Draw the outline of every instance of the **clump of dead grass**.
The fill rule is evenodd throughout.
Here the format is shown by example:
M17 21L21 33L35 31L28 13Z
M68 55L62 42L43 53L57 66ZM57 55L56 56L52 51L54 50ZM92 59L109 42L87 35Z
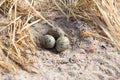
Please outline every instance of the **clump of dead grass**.
M85 3L89 6L87 7L89 11L87 12L91 15L87 15L90 16L91 20L93 20L95 24L97 24L103 31L105 35L106 33L107 38L111 40L113 44L115 44L119 51L120 49L120 26L119 22L120 24L120 18L119 20L120 16L120 10L119 12L120 5L119 7L120 2L116 0L112 0L108 1L104 0L100 1L102 0L90 0L92 1L87 0L87 3Z
M10 62L12 60L15 63L20 66L19 67L21 67L22 69L24 69L30 72L35 72L35 73L38 73L38 70L37 69L31 66L33 63L34 62L34 57L26 52L25 50L27 49L27 50L30 50L32 54L34 54L36 50L37 46L36 46L36 43L35 43L32 35L29 29L33 25L43 20L46 21L51 27L54 27L54 25L53 25L46 19L52 16L51 15L49 16L49 14L47 16L42 13L42 12L47 12L48 9L50 9L46 7L46 8L43 8L41 5L42 8L40 9L41 11L38 11L33 7L33 2L34 2L34 0L31 0L31 2L29 2L29 0L5 0L0 2L0 11L6 16L6 19L8 22L5 23L4 22L1 22L1 28L0 27L1 37L0 37L0 40L1 42L0 43L1 43L0 49L1 49L2 52L1 55L6 55L3 57L3 56L0 56L2 63L0 63L0 66L3 67L9 71L14 71L14 73L16 73L16 70L15 70L16 69L15 64L12 63ZM31 23L29 23L30 19L33 18L33 17L37 19ZM5 58L8 57L10 61L6 62L6 59L3 58ZM49 1L45 1L47 5L47 3L49 3ZM7 66L6 63L10 62ZM6 38L7 42L4 42ZM42 0L39 1L44 2ZM8 44L9 44L9 47L8 47ZM2 24L4 24L3 26ZM4 65L3 63L5 63Z
M119 25L120 21L120 2L117 0L112 0L108 1L104 0L52 0L53 2L57 7L65 16L69 18L69 17L73 17L77 20L78 17L88 21L93 21L93 23L97 26L95 27L100 27L102 29L103 33L102 34L104 35L101 35L97 34L97 35L93 33L87 32L87 36L88 34L93 36L102 38L108 41L113 43L114 44L115 44L119 51L120 49L120 23ZM107 36L104 36L105 35Z
M0 43L0 48L2 53L0 53L2 55L6 55L3 57L4 56L0 56L1 57L2 57L1 59L0 66L4 67L4 68L9 70L10 71L14 71L15 74L16 72L14 64L10 63L10 61L7 61L6 63L6 59L3 59L7 57L10 59L8 60L11 60L21 66L21 68L22 68L30 72L39 72L30 66L34 61L33 57L29 54L25 52L25 49L27 49L31 50L31 53L35 53L34 52L36 48L36 45L34 41L33 40L32 36L29 34L31 34L28 29L30 29L28 28L39 21L40 20L35 21L32 23L28 24L28 21L32 18L32 14L29 7L28 6L27 11L23 11L27 8L26 7L22 9L20 9L19 11L18 6L21 7L20 3L15 0L9 1L11 0L6 0L3 2L1 2L1 11L7 16L8 20L9 21L5 24L7 25L2 26L0 32L1 30ZM22 15L21 13L22 11Z

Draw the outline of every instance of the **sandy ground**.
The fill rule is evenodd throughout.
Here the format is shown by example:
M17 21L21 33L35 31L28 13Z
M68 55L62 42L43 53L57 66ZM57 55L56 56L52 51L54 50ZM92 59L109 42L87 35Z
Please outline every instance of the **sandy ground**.
M47 50L40 46L42 49L41 51L37 50L35 55L32 56L37 57L35 62L34 65L38 70L40 73L37 74L33 73L29 73L23 70L18 70L16 75L11 75L13 74L5 72L1 70L0 71L0 80L120 80L120 56L113 44L109 44L108 42L98 40L98 39L92 37L82 38L81 39L80 32L80 31L85 30L91 30L95 28L94 26L89 25L80 19L79 25L76 21L72 20L68 22L67 22L65 18L59 18L53 20L53 24L57 26L62 28L65 32L73 38L72 42L71 40L71 45L69 49L61 53L58 53L54 50L56 49ZM40 36L46 33L49 28L50 28L47 24L43 23L37 23L39 24L35 24L31 30L31 31L35 33L32 35L36 36Z

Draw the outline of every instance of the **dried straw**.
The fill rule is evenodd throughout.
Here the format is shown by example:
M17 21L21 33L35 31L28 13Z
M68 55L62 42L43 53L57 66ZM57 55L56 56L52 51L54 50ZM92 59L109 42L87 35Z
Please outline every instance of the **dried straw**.
M103 33L104 32L101 38L103 38L111 42L112 40L112 43L116 45L117 49L120 50L120 23L119 25L120 21L120 1L116 0L108 0L110 1L104 0L52 0L53 2L57 7L66 17L69 17L74 16L72 17L77 18L79 17L84 19L85 20L89 21L93 21L94 24L102 29ZM91 33L88 34L90 35L94 35L92 36L100 37L100 35L96 36L95 34ZM67 10L69 12L66 12L66 8ZM105 35L107 36L104 36Z

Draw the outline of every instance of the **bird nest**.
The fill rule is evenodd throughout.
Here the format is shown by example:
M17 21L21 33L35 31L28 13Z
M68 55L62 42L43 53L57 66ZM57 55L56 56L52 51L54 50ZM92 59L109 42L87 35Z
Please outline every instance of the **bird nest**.
M96 27L98 27L102 30L102 34L95 34L91 32L84 32L83 35L89 35L102 39L106 40L116 45L117 49L120 50L120 18L120 1L116 0L109 0L111 1L103 0L96 0L49 0L3 0L1 1L0 2L0 10L3 16L4 16L0 22L0 66L5 69L11 72L16 73L16 69L20 67L21 68L30 72L34 72L37 73L37 70L31 66L34 62L35 59L34 59L33 55L29 54L26 52L26 48L30 50L32 54L35 54L35 51L37 48L36 42L31 34L30 30L29 30L31 26L39 22L44 21L51 26L54 27L54 25L47 20L54 17L63 17L61 16L67 17L67 18L69 22L69 18L72 17L78 20L78 18L81 18L85 20L86 21L92 21ZM28 22L33 18L37 19L36 20L30 23ZM61 13L62 15L55 14L51 14L55 12L57 11L57 13ZM40 5L35 5L38 4Z

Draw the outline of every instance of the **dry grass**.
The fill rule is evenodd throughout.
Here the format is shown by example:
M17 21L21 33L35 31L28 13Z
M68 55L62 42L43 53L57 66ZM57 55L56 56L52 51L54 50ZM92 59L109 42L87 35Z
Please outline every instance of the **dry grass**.
M57 0L52 0L53 2L57 7L65 16L69 18L70 17L72 16L77 19L79 17L84 19L85 20L89 21L93 21L94 24L102 29L104 33L103 34L102 36L101 35L97 34L99 35L92 34L94 33L89 33L89 35L91 35L105 39L111 42L117 46L115 47L117 47L119 51L120 49L120 23L119 25L120 21L120 1L116 0L112 0L108 1L104 0L59 0L55 1ZM103 36L103 35L107 35L105 36ZM88 36L88 33L87 34Z
M33 59L32 55L26 53L24 49L28 49L32 51L33 54L37 47L34 41L32 35L31 37L31 32L29 32L29 28L33 25L43 20L48 23L51 27L56 27L47 20L51 18L52 17L58 17L65 16L68 18L68 22L70 17L74 17L77 21L78 18L82 18L85 20L89 21L93 21L94 24L102 29L104 33L103 35L95 35L89 32L87 35L91 35L97 37L103 38L109 41L112 41L117 47L119 51L120 49L120 23L119 25L120 21L120 2L117 0L108 0L110 1L104 0L35 0L37 1L31 0L31 4L28 0L4 0L0 1L0 11L3 12L6 17L3 22L1 20L0 23L0 34L1 32L0 41L0 66L3 67L9 71L15 73L16 71L16 69L13 63L10 62L12 61L16 63L24 69L30 72L36 72L38 71L30 66L34 61L34 57ZM33 17L37 19L37 20L29 24L28 21ZM33 4L36 2L41 3L38 7L38 10L36 10L37 6ZM62 13L62 15L52 14L55 11L59 12L57 13ZM107 36L102 36L105 34ZM5 60L8 58L9 58L9 60Z
M13 61L19 65L24 69L30 72L36 72L38 71L29 66L30 65L34 62L34 58L33 60L32 56L25 52L25 49L28 49L32 51L33 54L36 48L36 45L33 39L32 38L31 34L28 29L29 29L29 27L41 20L37 20L30 24L28 24L28 22L32 17L31 13L30 8L27 8L28 11L22 11L24 8L18 11L18 6L21 7L17 1L18 0L9 1L11 0L5 0L7 1L2 3L1 8L3 12L7 17L9 19L8 24L7 22L5 26L2 26L1 30L0 30L2 35L1 36L1 44L0 48L3 53L0 54L4 54L6 58L7 57L9 58ZM4 65L2 61L0 64L3 68L4 67L10 71L12 66L15 66L11 64L6 65L6 62L7 61L2 59L5 63ZM6 7L7 4L10 7ZM23 12L22 15L21 14L20 16L21 12ZM28 13L28 14L25 13L29 12ZM9 62L9 61L7 62L8 64ZM5 40L6 38L6 42Z
M89 4L93 3L92 4L92 5L94 4L93 8L94 7L95 8L91 9L89 8L90 11L92 15L91 19L94 20L94 21L103 31L107 36L113 43L114 44L117 46L118 50L120 50L120 43L119 45L120 41L119 43L120 39L120 26L119 22L120 24L120 18L119 20L120 16L120 12L119 14L120 5L119 7L120 2L116 1L118 0L104 1L106 0L102 1L98 0L94 0L90 2L88 1Z

